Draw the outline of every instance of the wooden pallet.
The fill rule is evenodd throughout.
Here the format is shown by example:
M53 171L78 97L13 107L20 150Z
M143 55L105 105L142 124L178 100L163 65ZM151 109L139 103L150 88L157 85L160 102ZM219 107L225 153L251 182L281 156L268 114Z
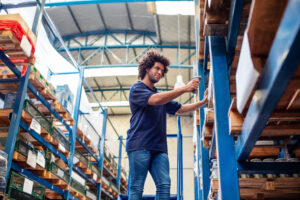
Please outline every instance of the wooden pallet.
M276 178L269 179L265 178L239 178L240 194L240 199L248 200L251 199L300 199L300 178L290 177L281 178L283 177L278 177ZM217 192L219 187L218 183L218 179L211 179L211 189L213 193Z
M79 160L75 165L83 171L81 172L83 172L88 175L91 176L92 175L92 171L87 167L89 166L87 166Z
M42 178L46 178L47 177L47 173L46 169L42 167L37 164L36 167L37 168L34 168L27 164L27 158L23 155L16 151L14 151L13 156L13 158L12 158L14 162L18 163L18 165L25 169L29 170L30 171L36 175Z
M21 43L17 40L11 31L7 30L3 31L0 31L0 47L7 56L8 58L12 60L12 62L16 65L27 65L34 64L35 60L35 58L30 56L31 57L27 57L24 51L20 46ZM1 59L0 64L0 66L5 66L5 65ZM20 61L13 61L15 60L20 60ZM23 61L22 62L21 60L25 60Z
M3 127L9 127L10 123L9 116L13 111L13 109L0 109L0 126ZM33 118L24 110L23 110L21 114L21 120L23 121L29 126ZM40 135L48 142L51 143L53 140L52 136L48 133L46 129L44 129L41 125L41 131ZM35 140L32 140L32 142L35 142Z
M46 189L45 196L46 198L51 199L57 200L58 199L63 199L63 197L57 193L49 189Z
M58 148L58 141L49 134L46 129L44 129L41 125L41 131L40 136L57 149L65 156L68 158L70 156L70 152L66 151L64 152ZM9 114L12 113L12 109L0 109L0 125L1 127L5 127L9 126L10 122L8 118ZM29 126L32 120L32 118L27 112L23 110L21 116L21 120L22 120ZM37 141L30 136L27 138L30 138L30 142L36 147L40 147L43 145ZM28 133L24 132L21 131L21 134L26 135L28 135ZM6 136L7 138L7 131L6 133L2 133L2 135Z
M46 100L51 101L56 101L56 98L54 94L55 90L53 86L45 80L38 70L33 66L32 67L31 72L29 76L29 81ZM16 92L18 88L19 83L4 83L0 85L1 93L6 94L9 92ZM16 78L15 74L7 67L0 67L0 79L9 79ZM33 94L28 90L27 95L31 98L35 99L36 98L34 94Z
M47 172L49 173L49 178L47 178L48 182L49 182L54 185L55 185L63 190L68 190L69 188L69 184L67 183L63 180L58 177L54 174L50 173L52 172Z

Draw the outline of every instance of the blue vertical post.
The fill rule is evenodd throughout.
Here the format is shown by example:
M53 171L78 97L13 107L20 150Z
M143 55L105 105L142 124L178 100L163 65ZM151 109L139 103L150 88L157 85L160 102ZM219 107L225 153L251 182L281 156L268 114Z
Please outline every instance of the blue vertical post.
M45 1L47 0L42 0L41 4L39 4L41 5L37 4L34 20L34 22L32 28L32 32L38 36L37 34L39 29L40 25L44 10L45 5Z
M80 106L81 96L83 84L84 74L84 68L80 66L79 71L80 75L78 84L77 88L75 106L73 115L74 123L72 129L72 133L68 134L70 135L71 148L70 146L70 156L68 160L69 172L70 177L69 184L70 186L71 182L72 178L71 179L73 164L73 158L76 144L77 132L78 118ZM65 199L69 199L70 195L70 194L69 190L66 190L64 195L65 197Z
M215 116L215 124L216 144L218 157L219 175L219 188L222 199L239 200L239 188L237 170L237 164L235 156L234 137L233 135L229 135L229 131L228 112L230 105L230 95L226 54L226 48L225 41L224 37L216 36L210 36L209 39L210 53L212 66L213 80L213 89L215 100L214 108Z
M195 192L195 196L197 193L198 199L194 198L197 199L195 200L202 199L202 195L201 182L200 177L201 177L200 173L201 174L200 164L201 158L200 152L201 144L200 145L201 141L200 140L201 136L200 129L200 125L196 125L196 142L197 140L196 145L197 145L196 150L196 158L197 172L197 176L196 178L198 187L196 191Z
M209 176L210 172L210 166L209 153L208 149L203 147L203 141L199 141L200 147L201 166L203 167L199 170L201 170L202 178L201 182L203 183L202 194L202 199L205 200L207 199L210 187L210 180ZM198 68L198 76L199 74L202 78L202 81L200 82L199 93L199 98L200 100L203 99L206 88L205 89L206 81L206 77L204 73L204 67L199 61ZM201 108L200 109L200 138L202 138L202 132L204 124L205 113L204 112L204 107L203 107Z
M99 149L100 153L100 157L98 165L99 165L101 178L102 178L103 170L104 151L105 143L106 130L107 114L107 109L104 109L103 114L102 112L103 116L102 132L101 139ZM101 184L99 184L97 188L97 200L100 200L101 198Z
M120 193L120 185L121 173L121 169L122 153L122 144L123 136L120 136L119 139L120 140L119 147L119 155L118 164L117 181L118 193Z
M182 136L181 127L180 118L178 115L177 120L177 126L178 130L177 137L177 200L182 200L183 198L183 168L182 144Z
M27 71L25 75L26 76L21 77L19 84L18 90L14 107L10 122L7 139L5 147L5 151L8 155L7 162L6 181L7 184L8 182L8 178L11 166L13 153L14 151L16 140L18 134L20 121L21 119L21 115L27 90L28 81L30 72L30 67L28 67ZM3 52L1 52L0 57L5 56Z
M12 162L12 158L15 146L15 144L17 136L19 130L19 126L21 118L21 115L27 90L28 83L31 66L29 65L27 70L24 76L20 78L20 80L14 107L10 122L7 139L5 146L5 151L8 155L7 162L7 169L5 177L7 184L10 170ZM32 32L37 35L38 31L38 28L40 24L41 17L36 17L38 16L42 16L42 15L44 11L45 0L41 1L41 5L40 9L37 9L35 15L34 21L33 23ZM16 69L15 65L11 63L11 62L1 50L0 57L0 58L12 71L16 71Z

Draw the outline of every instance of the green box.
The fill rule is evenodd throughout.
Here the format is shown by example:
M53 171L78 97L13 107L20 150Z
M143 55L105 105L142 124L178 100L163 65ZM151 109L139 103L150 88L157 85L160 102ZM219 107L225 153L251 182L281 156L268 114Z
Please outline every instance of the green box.
M68 139L64 136L55 128L53 128L53 133L52 135L59 143L61 145L68 151L70 151L70 143Z
M8 188L8 198L11 200L43 200L45 197L45 187L41 185L34 181L33 180L33 185L32 194L29 194L23 191L24 181L25 183L25 177L22 176L12 171L11 173L10 180Z
M24 103L24 107L23 105L24 110L36 120L37 120L42 127L51 135L52 135L53 129L52 122L53 124L53 117L47 117L42 114L29 100L25 100Z
M76 150L75 151L74 156L78 158L79 160L80 161L89 168L91 167L91 162L90 162L88 158L87 160L87 156L85 156L80 152Z
M79 192L85 196L86 194L86 187L78 182L72 178L71 183L71 187L75 189L75 190Z
M55 163L53 162L47 162L47 170L51 172L53 174L67 183L69 182L69 177L70 179L69 172L62 169Z
M28 154L29 150L30 150L36 153L36 150L35 149L31 147L23 141L21 140L17 140L15 147L15 151L16 151L26 157L28 157Z

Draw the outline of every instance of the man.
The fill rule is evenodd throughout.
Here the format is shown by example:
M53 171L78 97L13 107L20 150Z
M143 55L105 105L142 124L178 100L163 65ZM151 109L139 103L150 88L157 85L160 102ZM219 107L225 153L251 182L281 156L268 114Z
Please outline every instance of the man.
M129 200L141 200L145 181L148 171L149 171L156 185L156 200L170 200L170 194L169 162L167 152L166 129L166 113L174 115L193 111L203 106L207 103L207 97L206 92L203 100L192 104L183 105L173 100L183 94L198 89L199 84L199 80L193 79L185 86L170 91L160 92L153 86L167 73L170 62L167 58L156 51L150 50L141 60L138 67L138 76L141 80L136 83L131 87L129 99L132 116L130 120L130 127L127 133L126 149L128 153L130 174L131 181L130 186Z

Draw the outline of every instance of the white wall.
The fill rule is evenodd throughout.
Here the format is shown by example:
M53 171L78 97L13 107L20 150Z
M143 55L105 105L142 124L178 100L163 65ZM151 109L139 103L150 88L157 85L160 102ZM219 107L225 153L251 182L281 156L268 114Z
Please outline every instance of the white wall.
M191 136L187 138L183 138L183 168L187 168L183 170L183 194L185 199L192 200L194 199L194 186L193 163L193 122L193 118L188 116L181 116L181 122L182 132L183 136ZM171 189L171 194L177 194L177 155L177 138L168 138L168 150L170 163ZM123 138L126 138L126 133L129 127L130 115L122 115L118 116L109 116L110 119L120 135L123 135ZM108 122L107 127L107 136L111 141L106 142L106 145L109 145L111 150L115 152L118 156L118 142L116 138L115 134ZM167 116L167 134L177 134L177 116ZM144 194L155 194L156 189L154 183L150 174L148 174L144 190ZM128 160L124 158L122 161L122 166L128 167ZM125 152L123 147L122 157L127 156ZM123 142L125 143L125 139Z

